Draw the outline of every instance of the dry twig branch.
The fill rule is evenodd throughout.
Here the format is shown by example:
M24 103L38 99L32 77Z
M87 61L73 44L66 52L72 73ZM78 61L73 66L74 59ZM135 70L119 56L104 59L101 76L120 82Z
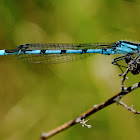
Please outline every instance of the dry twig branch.
M133 105L130 107L125 104L125 103L120 100L119 103L120 105L124 107L128 110L136 114L140 114L140 112L133 109Z
M140 82L138 83L137 83L129 87L124 89L119 93L114 96L106 101L98 105L96 105L91 109L82 114L78 117L68 122L67 122L64 124L48 132L42 134L41 138L38 140L44 140L49 138L64 130L65 130L70 127L78 123L82 124L82 126L86 126L90 128L91 126L86 124L87 121L84 121L84 119L91 115L108 106L116 102L121 105L125 107L127 109L136 114L139 114L139 112L135 110L131 107L129 107L121 101L120 100L123 96L140 87Z

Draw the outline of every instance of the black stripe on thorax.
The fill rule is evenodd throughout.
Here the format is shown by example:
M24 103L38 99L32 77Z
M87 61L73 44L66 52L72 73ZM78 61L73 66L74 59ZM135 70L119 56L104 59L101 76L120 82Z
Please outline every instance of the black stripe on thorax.
M125 41L122 42L124 43L128 43L126 44L134 45L138 46L138 44L133 42Z

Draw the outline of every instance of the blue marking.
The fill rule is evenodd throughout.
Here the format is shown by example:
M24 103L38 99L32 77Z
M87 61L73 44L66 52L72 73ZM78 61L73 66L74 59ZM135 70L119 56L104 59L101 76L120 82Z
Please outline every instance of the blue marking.
M87 53L102 53L102 49L89 49L88 48Z
M137 45L133 45L125 43L121 43L121 47L125 47L134 49L138 49L138 46Z
M120 47L116 48L116 50L117 54L122 54L133 53L134 52L131 48L125 47ZM136 49L135 52L137 52Z
M0 50L0 56L1 56L5 55L5 50Z
M82 53L82 50L67 50L66 53L76 53L77 54L78 53Z
M61 50L46 50L45 53L48 54L61 54Z
M24 52L27 54L40 54L41 52L41 50L36 50L28 51L28 50Z
M114 50L112 49L88 49L86 53L98 53L107 55L111 54L115 54Z

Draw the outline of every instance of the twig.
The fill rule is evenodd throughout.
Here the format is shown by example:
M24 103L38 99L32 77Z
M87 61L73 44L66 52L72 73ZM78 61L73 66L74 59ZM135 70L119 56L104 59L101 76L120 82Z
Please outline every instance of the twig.
M91 109L82 114L78 117L58 127L46 133L43 133L40 139L38 140L44 140L49 138L55 135L60 132L61 132L66 129L76 124L81 122L84 119L95 113L100 110L114 103L115 102L120 101L121 98L132 91L138 88L139 86L140 88L140 82L138 83L137 83L129 87L124 90L123 90L119 93L114 96L108 100L100 104L95 106ZM117 100L118 99L120 100Z
M133 105L130 107L125 104L125 103L120 100L119 103L120 105L124 107L128 110L136 114L140 114L140 112L133 109Z
M124 90L124 83L126 79L129 79L125 76L128 74L129 70L129 68L127 68L125 72L124 72L122 76L123 76L122 81L122 85L121 90Z

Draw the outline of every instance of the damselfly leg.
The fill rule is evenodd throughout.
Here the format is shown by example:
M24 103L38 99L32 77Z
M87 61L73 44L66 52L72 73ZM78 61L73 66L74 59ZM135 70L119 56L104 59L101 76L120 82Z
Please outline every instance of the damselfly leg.
M138 55L134 54L129 54L131 53L115 58L113 62L112 63L113 65L117 65L120 69L122 72L122 74L120 76L124 77L122 79L122 84L121 89L124 90L125 90L124 85L125 80L127 79L126 75L127 75L129 71L134 75L136 75L140 73L140 53L136 54ZM123 61L121 60L125 60L126 64L128 65L126 66L125 66L118 64L119 61ZM126 68L125 72L121 69L123 68Z
M124 66L117 63L120 61L125 60L125 62L127 58L128 60L130 56L130 54L128 55L129 54L118 57L115 58L113 62L112 60L112 64L118 66L123 74L125 72L122 70L122 66L124 68L127 68L127 66ZM132 55L133 54L131 54L131 55Z

